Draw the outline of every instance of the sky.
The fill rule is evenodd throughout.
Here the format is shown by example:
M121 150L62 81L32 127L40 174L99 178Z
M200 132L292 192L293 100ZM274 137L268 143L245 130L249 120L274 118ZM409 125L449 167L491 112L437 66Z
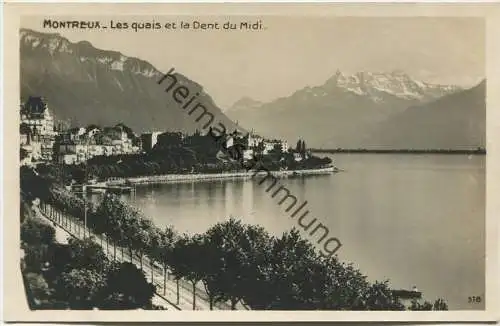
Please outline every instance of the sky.
M107 29L76 30L43 28L43 20L51 17L32 17L21 19L21 27L49 33L59 33L73 42L85 40L102 49L119 51L125 55L148 61L161 71L165 72L172 68L201 84L223 110L244 96L266 102L281 97L287 96L304 87L321 85L338 70L348 75L360 71L378 72L403 71L416 79L434 83L459 85L466 87L476 85L485 75L485 26L483 18L415 17L330 17L267 16L261 17L225 16L158 16L78 17L78 20L99 20ZM259 30L221 30L179 29L179 21L223 24L228 21L238 24L242 21L257 22L260 18L263 28ZM163 26L168 22L176 23L177 30L169 29L139 31L110 29L111 19L116 27L118 22L158 22ZM53 20L76 19L66 17Z

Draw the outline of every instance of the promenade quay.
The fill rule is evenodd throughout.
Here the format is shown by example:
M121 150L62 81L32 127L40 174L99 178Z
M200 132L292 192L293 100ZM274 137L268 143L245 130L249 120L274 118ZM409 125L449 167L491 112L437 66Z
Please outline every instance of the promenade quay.
M86 187L89 191L90 192L102 192L106 191L106 192L118 194L127 193L133 193L135 189L133 187L120 185L108 185L104 183L100 184L88 185Z
M141 258L139 254L135 252L131 256L128 249L115 244L103 234L99 235L94 233L91 229L87 228L77 219L46 203L41 203L38 207L34 207L36 215L51 222L54 226L56 230L56 238L58 242L66 243L69 236L83 240L84 236L93 238L94 242L100 245L109 259L122 262L130 262L134 264L143 271L147 280L155 285L156 294L153 299L154 304L163 307L168 310L193 310L193 300L195 310L210 310L210 305L207 294L201 283L197 284L195 288L196 295L193 297L193 284L182 279L176 280L168 269L159 266L150 261L145 255ZM223 302L218 302L213 305L213 310L230 310L230 304ZM248 310L242 304L238 304L236 309Z
M269 171L260 170L256 171L252 171L216 173L212 173L172 174L140 177L120 178L111 178L106 181L106 186L136 185L142 185L185 182L208 181L230 179L247 179L259 177L263 178L269 175L276 177L302 176L309 175L318 175L329 174L340 171L335 167L326 167L326 168L295 170Z
M46 212L42 212L42 210L35 208L35 212L38 217L43 219L51 223L55 230L55 238L58 243L67 244L70 237L81 239L83 238L83 226L75 224L71 221L69 221L63 225L55 221L55 218L49 216ZM172 303L167 300L162 296L156 293L152 300L153 304L160 306L167 310L182 310L176 304ZM114 260L123 261L127 261L119 256ZM105 250L106 255L111 258L110 253ZM146 278L151 282L150 276ZM88 229L87 230L87 236L89 236ZM76 230L80 230L82 232L76 232ZM96 235L90 234L91 237ZM96 243L100 244L99 242Z
M134 187L128 186L121 184L117 184L113 185L107 184L104 182L97 183L85 184L80 184L69 186L68 190L74 191L82 193L88 192L93 193L101 193L106 192L118 194L127 193L132 193L135 191Z

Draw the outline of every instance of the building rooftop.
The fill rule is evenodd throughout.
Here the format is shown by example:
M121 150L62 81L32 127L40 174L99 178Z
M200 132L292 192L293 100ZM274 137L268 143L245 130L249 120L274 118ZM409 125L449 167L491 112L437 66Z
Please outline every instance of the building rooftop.
M44 113L47 108L47 105L43 98L41 97L30 96L26 102L24 104L22 109L22 113L29 114L40 115Z

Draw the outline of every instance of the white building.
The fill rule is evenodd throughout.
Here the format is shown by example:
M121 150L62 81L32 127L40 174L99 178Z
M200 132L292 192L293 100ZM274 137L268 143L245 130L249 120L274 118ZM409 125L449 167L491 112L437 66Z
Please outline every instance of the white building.
M93 128L87 131L87 135L89 138L93 138L96 135L101 132L99 128ZM80 130L83 129L85 134L85 128L80 128Z
M68 133L61 135L58 145L58 162L68 164L77 164L82 163L96 156L107 156L125 154L132 154L137 153L141 150L138 146L134 146L133 141L126 132L121 131L117 132L111 128L105 128L104 132L96 128L87 131L86 133L85 128L79 128L68 131Z
M243 151L243 157L244 161L252 160L254 157L254 151L252 149L248 149Z
M250 133L248 136L248 141L247 145L249 149L250 148L257 147L263 140L263 138L259 136L256 136Z
M54 158L54 148L55 138L57 134L54 130L54 119L51 114L46 103L42 97L29 97L27 101L21 105L20 116L21 128L20 126L21 147L27 151L29 159L24 161L52 161Z
M75 154L63 154L59 156L59 158L58 162L63 164L70 165L77 164L78 162L78 156Z
M282 149L283 152L288 152L289 150L289 146L287 141L285 140L283 141L281 141Z
M234 138L232 136L228 136L226 140L226 147L227 149L231 148L234 144Z
M267 154L273 149L275 144L270 142L264 142L264 148L263 153L264 155Z
M294 159L295 161L299 162L303 160L303 158L301 154L299 153L293 153Z
M48 135L55 135L54 128L54 120L50 112L46 103L43 98L39 97L29 97L27 101L21 106L21 124L25 124L29 126L33 134Z
M247 148L252 149L258 148L260 145L262 148L262 154L267 154L275 148L276 144L280 143L282 152L288 152L289 147L287 141L277 140L267 140L259 136L250 133L248 136L247 144Z

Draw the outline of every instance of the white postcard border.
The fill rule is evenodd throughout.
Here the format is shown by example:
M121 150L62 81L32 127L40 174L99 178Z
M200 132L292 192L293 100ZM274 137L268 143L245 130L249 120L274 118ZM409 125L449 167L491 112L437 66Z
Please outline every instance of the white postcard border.
M4 7L4 96L3 143L4 147L3 200L4 205L3 220L4 311L6 321L32 322L39 321L65 322L78 321L87 323L109 321L149 322L156 321L422 321L494 321L499 319L499 284L498 215L500 211L500 137L500 36L500 4L429 4L371 4L365 3L301 4L205 4L116 4L6 3ZM19 190L18 124L19 90L19 21L21 15L96 15L117 15L118 9L120 15L185 15L189 14L210 15L220 14L271 15L323 15L368 17L395 16L407 17L420 16L448 17L457 16L467 16L482 17L486 18L487 38L486 60L487 92L486 224L486 311L383 312L333 311L175 311L30 311L27 305L19 268Z

